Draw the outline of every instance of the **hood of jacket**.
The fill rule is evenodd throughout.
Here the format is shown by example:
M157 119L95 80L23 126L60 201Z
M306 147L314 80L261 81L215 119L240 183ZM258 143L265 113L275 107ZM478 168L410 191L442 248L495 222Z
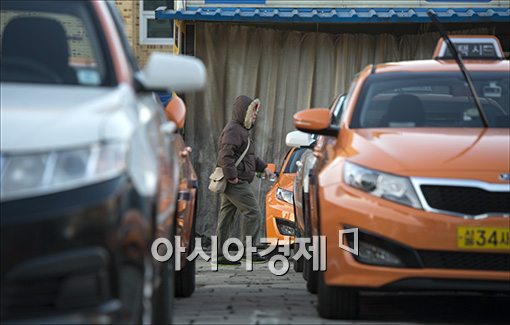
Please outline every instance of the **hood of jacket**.
M252 117L252 112L260 103L259 99L252 100L251 98L247 96L241 95L236 98L233 105L233 110L232 119L240 124L245 128L249 130L254 126L254 121Z

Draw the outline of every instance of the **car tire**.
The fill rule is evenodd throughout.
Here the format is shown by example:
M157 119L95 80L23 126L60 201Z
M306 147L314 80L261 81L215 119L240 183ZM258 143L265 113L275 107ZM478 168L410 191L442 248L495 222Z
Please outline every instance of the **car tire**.
M193 293L195 289L196 283L196 259L191 260L193 261L186 260L186 265L181 270L176 272L175 283L175 297L190 297ZM197 202L197 198L195 198L194 207L193 223L191 229L190 240L188 250L187 249L188 255L192 253L195 247L195 226L196 222Z
M318 312L320 317L330 319L355 319L358 317L359 309L359 293L357 289L353 288L333 286L327 285L324 280L324 272L320 272L319 276L318 295Z
M195 289L195 275L196 265L195 260L191 261L187 261L186 266L182 269L176 273L175 284L175 297L188 297L192 295Z
M294 271L298 273L303 272L303 267L304 269L303 262L303 257L302 257L297 260L294 260L293 265Z
M304 257L302 256L297 260L293 260L293 267L294 271L298 273L303 272L303 263ZM297 220L296 219L294 231L295 239L299 238L303 237L299 230L299 228L297 224ZM300 248L300 244L295 240L294 241L293 248L293 252L292 256L295 256L297 252L298 252ZM294 214L294 216L297 216L295 203L293 206Z
M303 260L306 259L302 256L297 259L298 260L293 259L293 268L295 272L300 273L298 272L303 272ZM293 256L295 256L299 250L300 248L300 244L296 241L295 240L293 247L292 257ZM295 235L296 233L296 237L294 238L299 238L301 237L296 228Z
M135 323L140 321L143 319L145 303L143 294L144 280L144 273L143 266L132 264L126 264L121 266L119 274L119 296L122 306L121 317L120 315L121 322Z
M317 294L317 271L313 271L313 255L311 260L303 259L303 277L307 282L306 286L308 291L313 294ZM312 242L312 238L311 223L309 213L309 195L306 195L303 191L303 216L305 225L304 234L305 237L310 239L310 242Z
M313 268L313 261L311 260L305 260L304 263L304 269L303 273L305 274L306 272L306 279L307 281L306 286L309 293L313 294L317 294L318 290L318 271L314 271Z
M169 260L163 263L161 267L161 282L159 288L154 290L152 302L152 324L173 324L174 298L174 292L175 290L174 283L176 275L175 268L175 254L172 254ZM175 214L174 217L174 226L170 229L169 238L172 243L175 236Z
M152 324L170 324L172 323L174 300L174 281L176 272L174 271L175 260L173 255L162 267L161 274L161 282L159 288L156 289L153 296Z

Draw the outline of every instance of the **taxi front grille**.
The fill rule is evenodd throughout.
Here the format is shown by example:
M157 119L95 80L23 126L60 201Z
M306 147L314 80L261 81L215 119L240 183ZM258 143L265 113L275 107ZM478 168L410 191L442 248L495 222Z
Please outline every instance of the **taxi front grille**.
M434 209L453 212L468 215L479 215L489 213L499 213L506 214L510 213L510 192L491 192L481 189L473 187L451 186L425 185L421 185L420 188L428 205Z
M424 268L454 269L471 270L498 271L510 271L510 254L504 253L474 253L458 252L436 251L428 251L422 250L418 252Z

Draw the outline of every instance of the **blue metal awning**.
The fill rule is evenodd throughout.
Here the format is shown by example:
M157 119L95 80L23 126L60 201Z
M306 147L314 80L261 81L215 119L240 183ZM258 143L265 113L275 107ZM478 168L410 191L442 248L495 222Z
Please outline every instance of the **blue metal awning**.
M164 10L163 8L156 10L156 19L163 19L206 21L253 22L288 23L426 23L431 21L426 12L433 10L441 21L456 23L481 22L510 22L510 8L493 7L489 8L269 8L265 7L261 8L189 7L183 10Z

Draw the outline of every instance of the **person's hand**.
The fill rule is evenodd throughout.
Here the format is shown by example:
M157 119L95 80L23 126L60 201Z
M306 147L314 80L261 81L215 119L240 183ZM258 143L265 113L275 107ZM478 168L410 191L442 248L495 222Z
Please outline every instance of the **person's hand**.
M272 171L267 168L265 168L263 174L264 172L264 177L267 179L271 179L276 177L276 176Z
M233 179L229 179L228 182L232 184L236 184L239 183L239 179L237 178Z

